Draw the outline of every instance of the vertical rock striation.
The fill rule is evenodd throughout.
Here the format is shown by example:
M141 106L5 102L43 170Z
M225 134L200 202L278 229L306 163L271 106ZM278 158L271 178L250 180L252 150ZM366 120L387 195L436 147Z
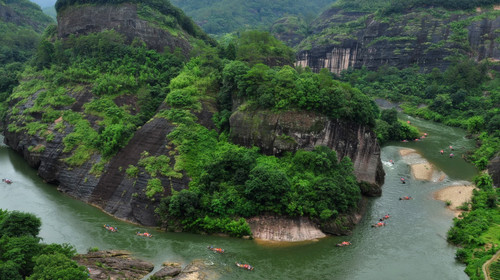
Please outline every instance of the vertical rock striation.
M368 128L364 126L339 120L332 120L322 115L310 112L284 112L276 113L268 111L236 111L230 118L231 131L230 136L234 143L248 147L259 146L264 154L280 155L288 151L295 151L299 149L310 150L319 145L327 146L336 151L339 159L349 156L353 162L356 177L358 181L363 183L363 195L374 196L380 196L385 174L380 158L380 148L376 140L375 134Z
M499 39L500 17L495 13L487 16L482 12L446 15L437 15L429 11L411 11L406 14L398 15L393 20L381 19L372 14L347 12L335 7L324 12L313 24L313 34L299 44L296 65L311 68L315 73L326 67L332 73L338 74L349 68L359 69L365 67L370 70L375 70L379 67L386 64L400 68L405 68L416 64L425 70L429 71L433 68L445 69L452 62L446 58L458 53L468 56L477 61L485 59L500 60L500 44Z
M169 32L161 28L152 26L150 23L138 17L138 5L129 3L124 4L116 5L109 4L96 6L96 5L70 7L65 9L57 16L58 24L58 36L65 39L71 35L82 35L109 30L114 30L124 35L128 43L136 39L144 41L149 48L162 52L166 48L172 52L179 47L186 56L192 48L184 35L178 34L176 37Z

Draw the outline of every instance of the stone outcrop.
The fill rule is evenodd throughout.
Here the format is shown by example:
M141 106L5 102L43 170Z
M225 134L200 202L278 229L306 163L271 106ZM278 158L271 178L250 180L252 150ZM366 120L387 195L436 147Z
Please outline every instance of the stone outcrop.
M293 242L318 239L326 236L315 223L311 222L307 217L300 217L294 218L278 216L261 216L259 217L255 217L247 220L252 232L253 238L270 241L278 241Z
M156 226L158 222L154 211L160 199L152 200L146 197L145 192L150 175L145 172L139 172L138 178L129 178L125 172L129 165L136 165L141 157L141 153L146 152L151 156L156 156L168 154L169 148L173 149L166 136L176 127L163 118L155 118L138 129L127 145L105 164L101 174L91 171L94 165L100 161L101 157L97 154L93 154L89 160L80 166L69 165L64 159L70 156L72 152L64 152L63 138L73 131L73 127L65 122L63 131L54 128L63 119L58 119L47 128L54 134L54 139L50 141L36 135L30 135L24 130L4 130L4 142L23 156L31 167L38 169L39 176L49 183L57 185L59 190L71 196L96 206L108 213L125 220L150 226ZM180 190L187 187L189 180L185 175L179 179L159 176L165 190L165 194L157 194L157 198L168 193L172 190ZM65 109L79 112L83 111L82 106L92 98L92 94L88 89L71 95L76 101ZM19 114L8 114L7 119L7 124L16 124L20 119L23 112L32 107L38 95L44 90L40 90L32 95L27 103L19 106ZM87 120L98 129L95 116L87 115ZM169 162L173 165L176 163L172 154ZM130 98L129 102L134 106L135 98ZM12 100L12 107L19 100ZM41 117L35 113L32 117L37 118Z
M175 36L169 32L159 27L152 26L152 24L138 17L138 7L136 4L126 3L118 5L90 5L76 6L67 8L57 15L58 25L58 36L62 38L66 38L71 35L80 35L103 31L104 30L115 30L119 33L124 35L128 43L132 42L136 38L145 42L148 47L162 52L165 48L172 52L177 48L181 49L183 53L187 55L191 49L191 47L187 39L187 34L182 35L178 34Z
M481 18L481 13L466 14L437 17L429 13L413 11L403 15L398 16L397 20L380 20L373 14L343 11L337 7L333 7L323 13L312 25L313 34L297 47L302 51L298 51L296 66L309 67L316 72L323 68L327 68L333 73L338 74L342 71L351 68L357 69L364 67L370 70L375 70L379 67L386 64L400 68L405 68L415 64L428 71L434 68L445 69L451 62L445 58L457 52L464 54L478 61L487 58L494 60L500 60L500 45L498 41L499 33L495 31L500 28L500 17L492 18L487 17ZM469 18L473 19L465 27L465 34L461 34L459 22ZM345 30L334 32L338 26L343 26Z
M500 188L500 156L497 156L491 160L489 165L488 166L488 172L491 177L492 177L494 186L498 188L499 186Z
M264 154L281 155L285 152L301 149L308 150L313 150L315 146L322 145L335 150L339 159L349 155L353 163L356 177L358 181L363 183L362 191L364 195L373 196L380 195L385 175L380 158L380 148L376 140L376 135L368 128L364 126L339 120L332 120L322 115L311 112L295 112L291 111L276 113L269 111L236 111L230 118L231 131L230 136L233 142L245 146L258 146Z
M78 255L74 258L78 264L87 267L91 279L128 279L132 280L137 279L137 280L142 279L154 269L154 265L151 263L131 257L130 253L125 251L109 250L111 251L104 251L90 252L86 254Z

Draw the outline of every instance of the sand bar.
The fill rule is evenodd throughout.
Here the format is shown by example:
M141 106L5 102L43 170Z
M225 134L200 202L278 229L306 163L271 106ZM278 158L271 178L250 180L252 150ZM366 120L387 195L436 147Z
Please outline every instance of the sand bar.
M455 212L456 218L462 211L457 209L457 207L462 205L464 202L468 202L471 200L473 192L476 186L470 185L463 185L459 186L449 186L435 192L433 197L438 200L451 202L451 204L447 207L451 210Z

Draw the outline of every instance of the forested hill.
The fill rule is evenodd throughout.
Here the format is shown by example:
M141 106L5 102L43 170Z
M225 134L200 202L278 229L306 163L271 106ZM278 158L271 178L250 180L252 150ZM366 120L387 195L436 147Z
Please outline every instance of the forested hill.
M244 32L231 44L213 46L205 33L166 0L129 1L119 0L59 0L56 5L59 26L47 30L35 57L22 74L19 85L9 97L4 127L5 143L24 156L44 180L58 185L59 189L72 196L90 203L117 217L148 225L156 225L160 222L171 229L211 232L225 232L235 235L250 234L245 220L265 213L290 217L307 216L327 232L338 233L339 224L350 223L347 217L355 212L362 195L380 195L384 177L376 135L372 132L379 110L366 95L344 83L338 82L328 73L315 74L308 70L292 68L294 52L267 32Z
M36 32L39 33L44 30L47 25L53 22L51 18L44 14L43 13L38 5L33 3L28 0L0 0L0 21L2 25L11 23L16 26L9 26L9 28L18 30L18 26L27 27L32 29ZM16 30L12 30L12 32L16 32ZM3 37L5 33L2 32Z
M207 1L195 0L170 0L173 4L181 8L191 17L209 34L224 34L240 30L261 28L268 29L278 19L287 15L298 15L312 20L324 9L336 1L334 0L278 0L274 1L260 0L211 0Z
M45 27L54 21L42 12L39 6L27 0L0 0L0 98L0 124L7 106L4 102L11 92L14 87L18 84L17 75L23 68L23 63L31 57L35 50L41 34Z

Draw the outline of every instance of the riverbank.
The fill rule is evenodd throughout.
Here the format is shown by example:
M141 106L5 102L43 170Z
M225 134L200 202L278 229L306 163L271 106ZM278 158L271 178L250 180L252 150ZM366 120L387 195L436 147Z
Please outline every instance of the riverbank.
M447 206L447 208L454 212L456 218L464 211L457 208L462 205L466 202L470 202L472 198L475 186L469 185L461 185L457 186L449 186L435 192L433 195L435 199L449 203Z

